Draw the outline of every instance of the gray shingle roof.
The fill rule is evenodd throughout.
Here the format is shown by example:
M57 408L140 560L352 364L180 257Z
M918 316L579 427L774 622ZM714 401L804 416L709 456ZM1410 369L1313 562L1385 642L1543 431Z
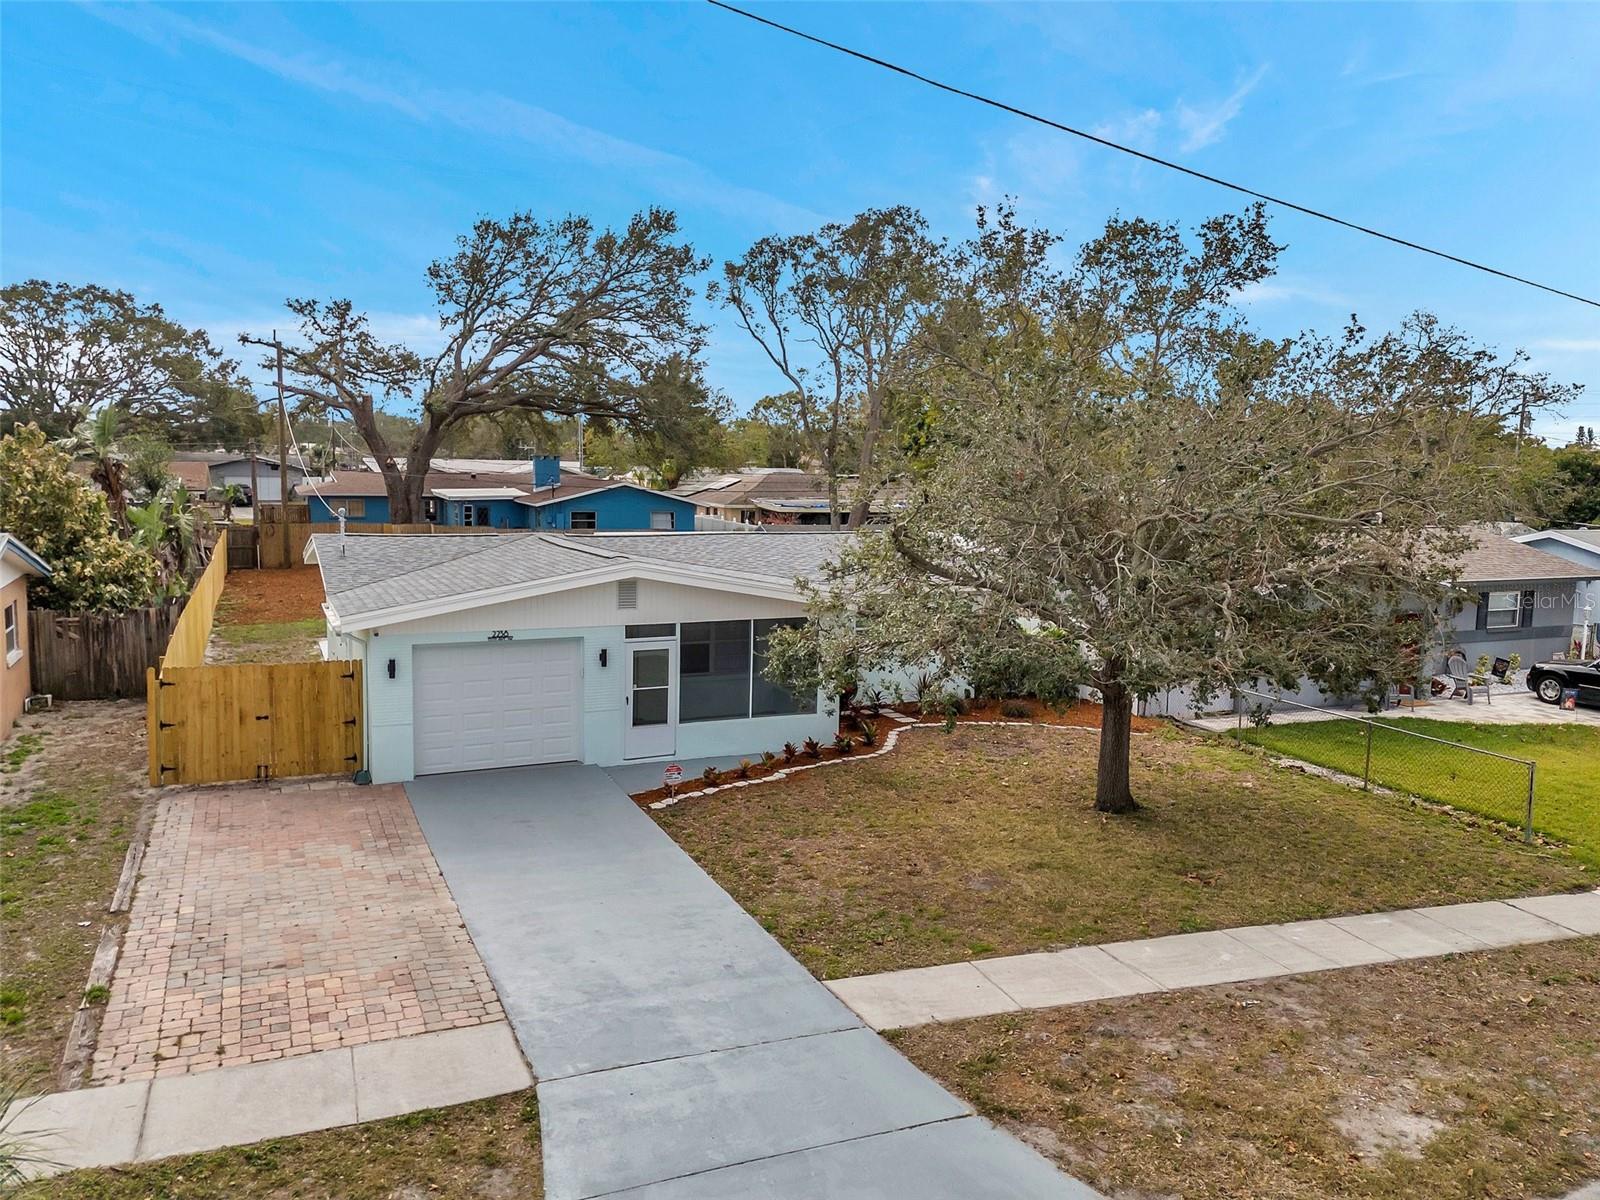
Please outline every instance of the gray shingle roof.
M815 577L849 534L834 532L773 532L695 532L602 536L591 540L632 557L732 571L786 581Z
M1497 534L1481 533L1475 546L1463 555L1459 579L1462 584L1544 580L1593 579L1595 570Z
M345 618L492 589L580 574L631 560L691 566L785 582L817 575L848 533L642 533L590 536L511 532L476 535L349 535L341 548L338 534L315 534L311 543L322 572L325 592L332 607Z

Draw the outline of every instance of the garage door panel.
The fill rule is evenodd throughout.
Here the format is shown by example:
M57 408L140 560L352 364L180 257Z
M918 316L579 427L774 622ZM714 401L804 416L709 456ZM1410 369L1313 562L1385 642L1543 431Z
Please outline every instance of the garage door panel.
M416 773L421 774L567 761L580 757L580 659L578 643L571 641L418 646L414 660Z

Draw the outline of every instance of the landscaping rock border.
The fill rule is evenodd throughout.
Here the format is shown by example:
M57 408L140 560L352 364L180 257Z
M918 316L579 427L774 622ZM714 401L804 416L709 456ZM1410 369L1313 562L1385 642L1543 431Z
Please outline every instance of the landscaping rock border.
M771 774L757 778L737 780L691 791L649 802L645 806L653 811L668 808L684 800L711 795L725 790L755 786L787 778L797 773L830 766L867 761L888 753L895 748L901 733L914 729L946 729L946 721L920 722L910 718L895 716L902 723L887 732L880 745L870 750L835 758L800 764L793 764L777 769ZM955 727L1004 727L1095 732L1091 727L1028 721L969 720L957 722Z

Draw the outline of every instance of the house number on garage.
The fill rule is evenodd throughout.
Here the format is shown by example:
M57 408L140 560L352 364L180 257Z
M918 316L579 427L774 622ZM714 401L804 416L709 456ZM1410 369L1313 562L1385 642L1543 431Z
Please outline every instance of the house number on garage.
M487 636L487 640L492 641L513 641L513 636L508 630L500 629L490 631Z

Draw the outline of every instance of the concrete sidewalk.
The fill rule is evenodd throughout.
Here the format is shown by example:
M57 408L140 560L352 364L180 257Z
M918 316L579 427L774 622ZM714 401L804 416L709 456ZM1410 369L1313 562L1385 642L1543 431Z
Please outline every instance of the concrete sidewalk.
M308 1053L294 1057L44 1095L18 1102L7 1131L28 1143L30 1151L53 1165L39 1174L152 1160L343 1126L500 1095L529 1087L533 1081L507 1022L500 1022Z
M837 980L826 985L873 1028L886 1029L1128 996L1596 935L1600 935L1600 891L1443 906L1187 934L972 961Z
M626 1191L632 1200L726 1197L917 1197L921 1200L1086 1200L1095 1194L989 1123L912 1066L815 980L718 886L598 767L560 766L428 777L406 785L420 820L539 1082L548 1200L579 1200Z

